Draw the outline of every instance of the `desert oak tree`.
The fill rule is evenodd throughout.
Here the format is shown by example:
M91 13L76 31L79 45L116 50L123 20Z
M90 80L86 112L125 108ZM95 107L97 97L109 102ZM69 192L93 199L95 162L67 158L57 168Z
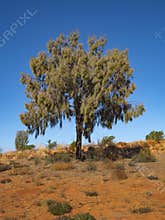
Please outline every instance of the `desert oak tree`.
M120 120L125 122L132 121L132 119L141 115L144 111L144 105L133 105L129 103L128 98L133 92L136 87L132 80L133 69L130 66L128 58L128 50L122 51L116 49L105 51L106 38L102 37L98 38L94 37L88 37L88 49L85 49L83 45L79 42L79 34L76 32L71 32L68 37L61 34L54 40L50 40L47 45L47 52L42 52L30 60L30 65L32 74L28 74L22 73L21 79L21 83L26 86L26 95L29 100L25 105L26 112L19 115L22 122L28 129L29 133L35 133L36 138L40 134L44 135L47 127L52 127L58 124L62 127L63 119L71 120L74 116L76 127L76 158L80 160L81 156L82 135L89 140L96 124L111 129L113 124Z

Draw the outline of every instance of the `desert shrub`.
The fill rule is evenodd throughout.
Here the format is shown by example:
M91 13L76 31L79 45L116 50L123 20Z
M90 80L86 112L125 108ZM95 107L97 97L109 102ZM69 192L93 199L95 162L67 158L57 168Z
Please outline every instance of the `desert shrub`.
M149 207L141 207L139 208L134 208L130 211L133 213L138 214L142 214L152 212L152 209Z
M153 155L148 147L144 147L146 148L141 149L139 153L138 154L134 156L133 160L136 162L155 162L156 160L155 156Z
M119 162L115 164L114 169L112 169L112 178L118 180L123 180L128 178L128 177L125 170L124 163L120 162Z
M110 145L103 150L103 157L105 158L109 158L109 159L114 161L118 159L119 158L119 154L118 149L115 145L116 144L112 144Z
M62 202L58 202L54 200L47 200L48 211L52 214L55 215L63 215L63 214L71 212L72 208L67 202L61 203Z
M72 163L60 162L62 161L59 162L54 164L53 167L54 170L61 171L69 170L74 168L73 164Z
M69 149L71 152L75 152L76 150L76 142L74 141L69 145Z
M95 191L88 191L84 193L86 194L86 196L94 197L92 196L98 196L98 193Z
M37 165L41 163L41 159L38 157L34 157L34 164Z
M52 142L51 140L48 140L47 148L50 149L55 149L57 146L57 142L55 141Z
M0 182L2 184L11 183L13 181L9 178L4 178L6 179L2 179Z
M149 179L152 180L158 180L158 177L153 175L150 175L146 177Z
M96 220L93 216L88 213L83 213L85 214L81 213L83 214L78 214L73 217L72 220Z
M12 167L9 165L0 163L0 172L7 171L5 170L10 170Z
M57 220L72 220L74 219L68 216L61 216L56 219Z
M96 171L97 169L97 167L95 163L91 161L89 161L87 165L87 171Z
M102 146L106 147L114 143L115 136L114 138L114 136L107 136L103 137L103 138L100 143Z
M60 153L55 153L51 155L47 155L45 158L45 160L47 164L52 163L58 162L59 161L66 162L70 162L71 161L71 157L70 154L69 154L65 152L58 152Z
M35 148L35 145L31 144L32 145L26 145L24 148L24 150L30 150Z
M80 213L82 214L78 214L72 217L66 216L61 216L56 219L59 220L96 220L93 216L88 213Z
M159 141L164 139L164 133L161 129L161 131L152 131L147 135L146 136L146 140L152 140Z
M115 164L115 168L119 170L125 170L124 163L122 162L118 162L116 163Z
M21 130L17 132L15 140L15 145L17 150L24 150L26 146L28 143L28 133L25 131Z
M85 151L86 159L95 160L100 160L104 159L103 156L103 149L101 148L90 146L87 151L86 153Z

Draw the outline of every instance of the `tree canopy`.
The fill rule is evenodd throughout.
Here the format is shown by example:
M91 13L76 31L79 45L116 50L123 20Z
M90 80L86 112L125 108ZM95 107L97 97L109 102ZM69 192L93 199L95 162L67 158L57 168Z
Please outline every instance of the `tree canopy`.
M133 106L128 100L129 96L133 93L136 88L135 84L132 82L133 70L130 66L128 56L128 50L121 51L117 49L109 50L106 52L104 48L107 41L104 37L97 38L93 37L88 37L88 50L79 41L79 33L73 32L66 36L61 34L54 40L50 40L47 45L47 51L39 53L38 55L30 60L30 66L33 74L27 74L23 73L21 77L21 81L26 87L26 95L30 102L25 104L26 112L21 114L20 118L23 124L27 126L29 133L35 133L36 138L40 134L44 135L47 127L53 127L59 124L62 128L64 118L70 120L73 116L75 118L77 139L76 138L77 150L77 157L80 157L81 140L82 135L90 141L91 135L96 125L108 128L112 128L113 124L121 121L128 122L141 115L144 111L144 105L137 105Z

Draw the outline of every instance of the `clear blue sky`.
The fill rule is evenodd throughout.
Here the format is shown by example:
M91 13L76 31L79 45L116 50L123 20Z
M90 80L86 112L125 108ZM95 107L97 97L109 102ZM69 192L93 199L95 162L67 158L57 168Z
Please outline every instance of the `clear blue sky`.
M5 0L1 0L0 13L0 77L1 82L0 91L0 147L5 151L15 149L14 142L16 131L24 128L19 119L19 114L24 111L24 103L26 99L24 92L24 88L19 81L21 72L30 72L29 65L29 60L39 52L45 50L47 41L52 38L53 40L61 32L67 34L72 31L79 30L81 37L81 42L86 43L88 35L106 36L108 40L107 48L129 49L129 55L131 66L135 69L134 76L134 80L137 85L137 89L131 99L137 103L144 103L147 111L143 116L126 125L120 123L111 130L96 128L92 136L92 140L96 141L106 135L112 135L116 136L116 141L131 141L144 139L146 134L152 130L165 130L165 104L164 100L165 88L165 67L164 63L165 51L165 1L161 0L124 0L98 0L47 0L31 0L25 1L17 0L13 1ZM70 143L75 137L74 122L70 123L65 123L63 129L55 128L47 131L46 135L35 140L32 136L29 142L38 144L46 143L48 139L56 140L60 143ZM10 31L7 36L6 31ZM10 35L12 29L12 36Z

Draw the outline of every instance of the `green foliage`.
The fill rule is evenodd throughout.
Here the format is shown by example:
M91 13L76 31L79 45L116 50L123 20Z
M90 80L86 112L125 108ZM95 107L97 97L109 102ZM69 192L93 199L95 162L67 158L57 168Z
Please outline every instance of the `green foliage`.
M140 162L155 162L156 160L155 156L153 155L148 147L144 147L146 148L141 149L139 153L133 158L133 161Z
M35 148L35 145L31 144L32 145L26 145L24 148L24 150L30 150Z
M146 140L152 140L159 141L164 139L164 133L161 129L161 131L152 131L147 135L146 136Z
M50 149L55 149L57 146L57 142L55 141L52 142L51 140L48 140L48 143L47 148Z
M51 214L56 215L63 215L63 214L71 212L72 208L69 204L65 202L65 203L56 202L55 200L49 200L47 201L48 209L48 210Z
M114 142L115 137L113 136L107 136L103 137L103 139L101 141L101 145L104 146L109 146L113 144Z
M28 143L28 133L25 131L21 130L17 132L15 140L15 145L17 150L24 150L26 147Z
M27 74L23 73L20 82L26 86L26 95L30 102L25 104L26 112L21 114L20 118L22 122L28 129L29 133L35 133L36 138L40 134L44 134L48 126L52 127L58 124L62 127L64 118L70 120L73 116L76 121L76 126L77 138L76 142L80 147L82 135L89 140L96 124L103 127L110 128L119 121L128 122L141 115L144 111L144 105L139 105L133 106L128 100L129 96L133 93L136 87L132 81L133 70L130 66L128 56L128 50L122 51L116 49L110 50L106 52L104 48L107 41L104 37L97 38L95 37L89 37L88 42L88 47L87 51L79 41L79 33L73 32L68 36L60 35L54 40L49 40L47 47L48 52L42 52L37 56L31 59L30 64L32 74Z
M75 152L76 150L76 142L74 141L70 144L69 149L71 152Z

